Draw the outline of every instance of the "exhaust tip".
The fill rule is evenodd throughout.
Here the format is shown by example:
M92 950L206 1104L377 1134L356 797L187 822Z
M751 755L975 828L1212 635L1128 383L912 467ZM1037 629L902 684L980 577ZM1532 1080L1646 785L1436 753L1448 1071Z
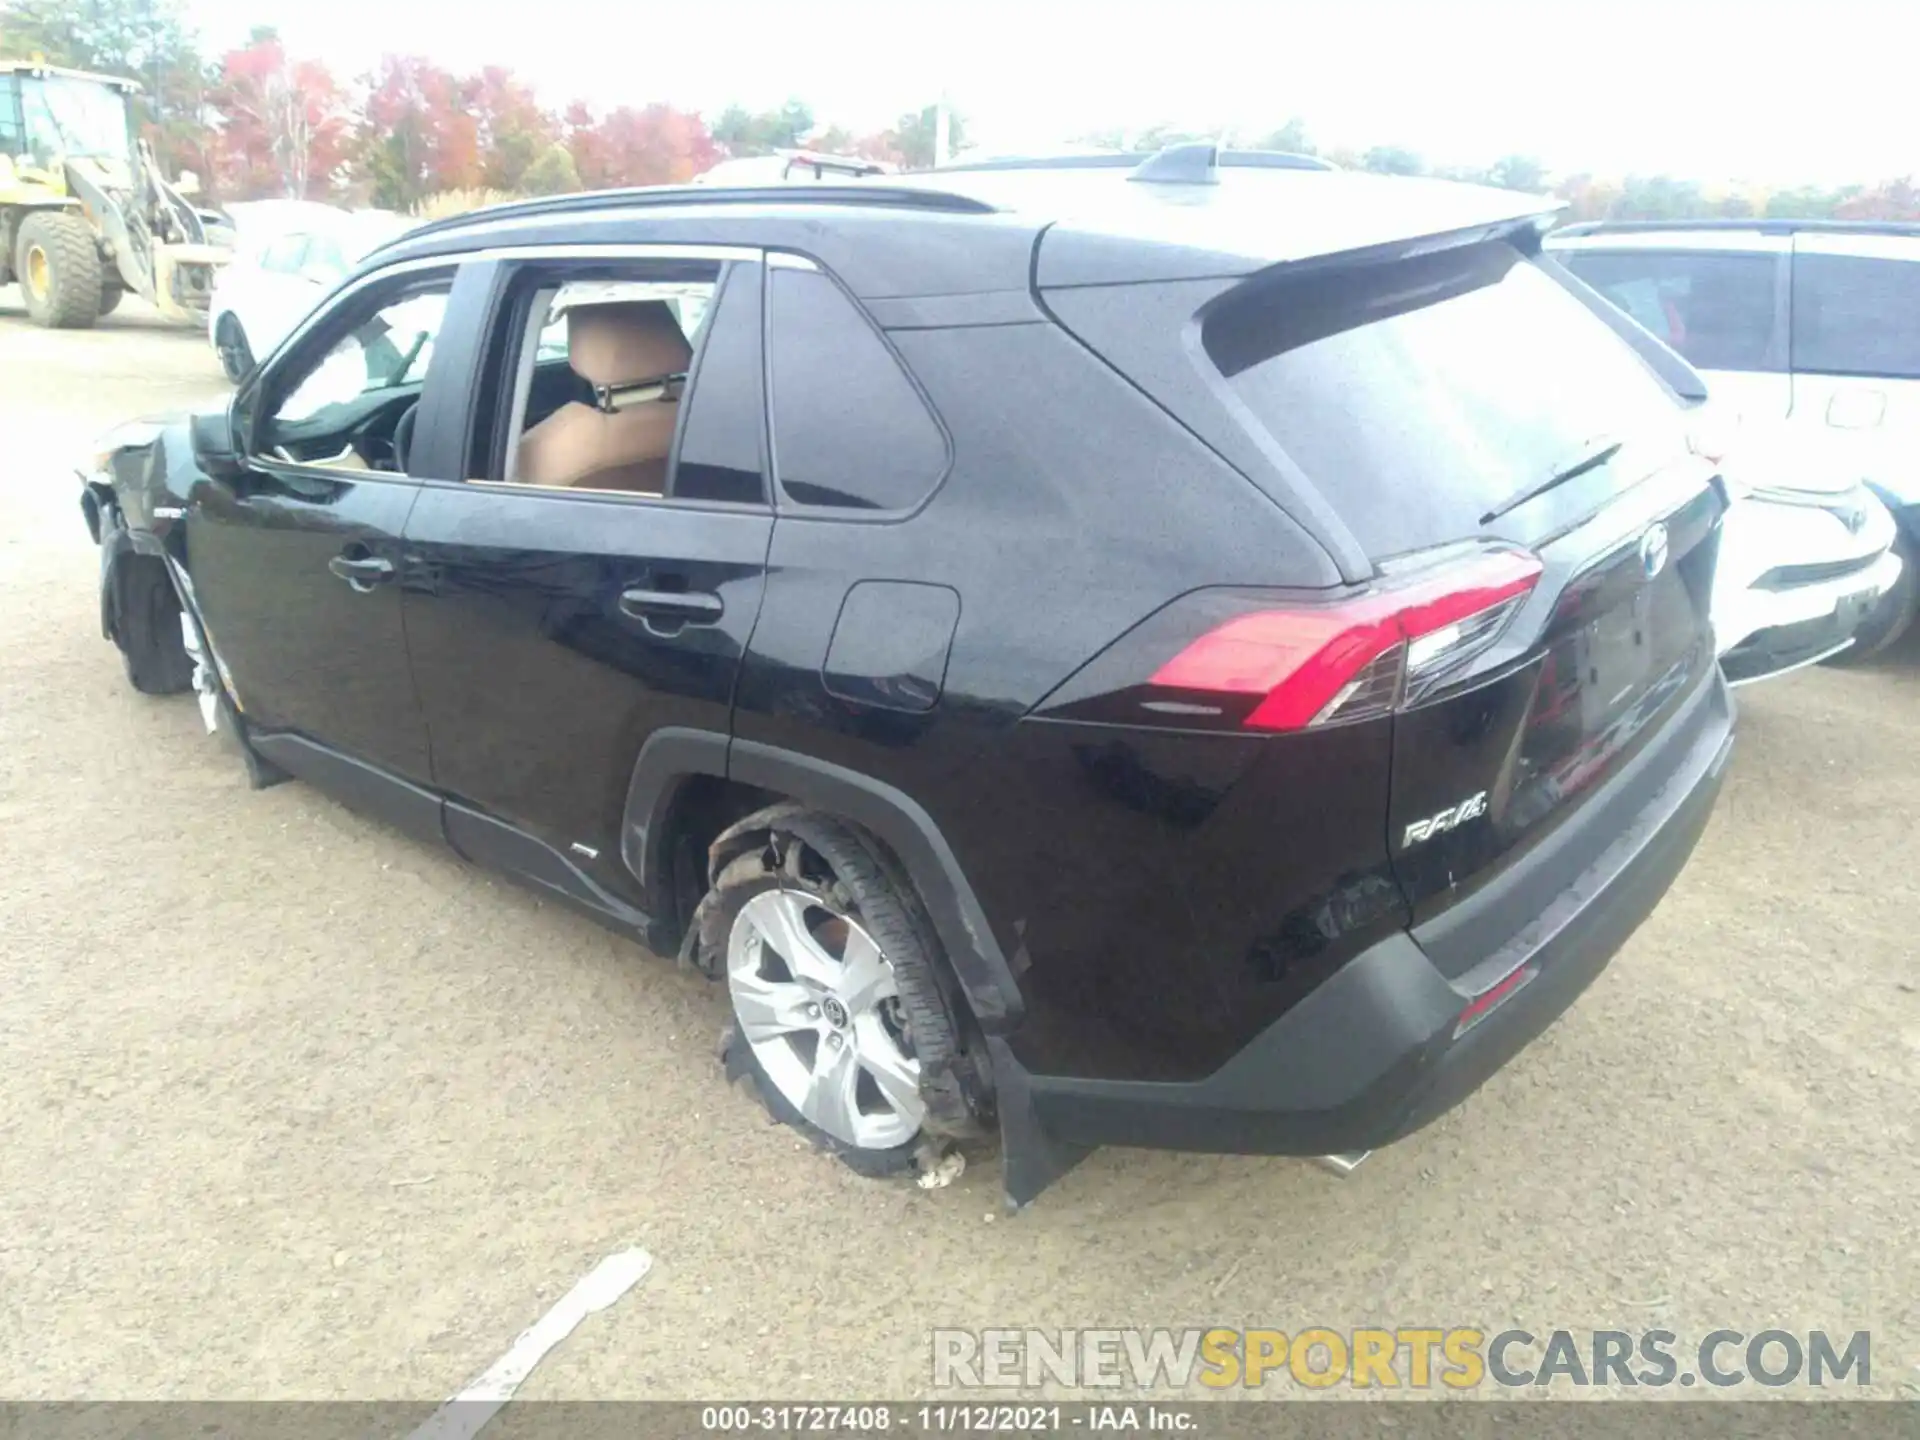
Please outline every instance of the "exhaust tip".
M1322 1155L1314 1158L1314 1163L1326 1170L1342 1178L1349 1176L1361 1166L1371 1155L1371 1149L1362 1151Z

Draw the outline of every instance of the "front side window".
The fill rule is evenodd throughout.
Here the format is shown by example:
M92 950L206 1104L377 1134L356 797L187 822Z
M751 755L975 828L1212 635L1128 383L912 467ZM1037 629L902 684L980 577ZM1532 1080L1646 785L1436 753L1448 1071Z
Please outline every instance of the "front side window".
M1604 251L1579 249L1555 253L1562 264L1696 366L1705 370L1751 372L1781 369L1779 347L1774 344L1776 260L1771 255L1700 252Z
M306 345L292 357L286 379L274 374L269 402L258 427L255 449L269 458L350 469L405 471L407 434L402 424L421 398L451 289L451 278L441 278L386 295L369 310L354 314L352 299L344 325L323 324L319 352Z
M1920 379L1920 263L1869 256L1800 253L1794 259L1792 364L1795 371L1835 375Z
M926 498L945 475L948 459L947 438L892 351L853 301L823 272L782 267L771 270L771 383L775 461L781 489L789 500L802 507L882 512L908 510Z

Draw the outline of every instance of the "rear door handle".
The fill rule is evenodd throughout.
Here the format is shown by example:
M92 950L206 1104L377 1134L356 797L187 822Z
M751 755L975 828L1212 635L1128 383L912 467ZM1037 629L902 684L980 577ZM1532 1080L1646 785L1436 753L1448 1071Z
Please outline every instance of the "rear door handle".
M719 594L704 592L665 591L635 588L626 590L620 596L619 607L623 615L644 621L659 619L690 624L709 625L718 622L724 613L724 606Z
M377 557L354 557L343 554L331 558L327 565L332 574L348 583L358 593L369 593L374 585L393 579L395 568L389 560Z

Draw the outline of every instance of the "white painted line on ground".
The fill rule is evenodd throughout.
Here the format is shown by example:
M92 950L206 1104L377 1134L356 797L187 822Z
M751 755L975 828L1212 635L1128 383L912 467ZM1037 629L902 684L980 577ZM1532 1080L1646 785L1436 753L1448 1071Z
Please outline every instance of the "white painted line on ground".
M500 1411L543 1358L573 1331L586 1316L608 1308L649 1272L653 1260L646 1251L634 1248L606 1257L532 1326L525 1330L499 1360L441 1407L410 1435L407 1440L469 1440Z

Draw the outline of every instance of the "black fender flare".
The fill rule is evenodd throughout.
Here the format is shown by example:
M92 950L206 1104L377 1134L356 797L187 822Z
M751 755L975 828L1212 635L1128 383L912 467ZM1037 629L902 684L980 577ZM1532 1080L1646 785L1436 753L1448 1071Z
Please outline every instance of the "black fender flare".
M668 823L679 787L694 776L712 776L775 792L861 826L893 850L921 897L977 1023L985 1034L1005 1034L1017 1027L1026 1009L1014 973L956 856L925 809L903 791L855 771L806 755L755 742L671 726L655 732L642 746L629 787L621 830L622 860L640 883L649 913L670 914Z

